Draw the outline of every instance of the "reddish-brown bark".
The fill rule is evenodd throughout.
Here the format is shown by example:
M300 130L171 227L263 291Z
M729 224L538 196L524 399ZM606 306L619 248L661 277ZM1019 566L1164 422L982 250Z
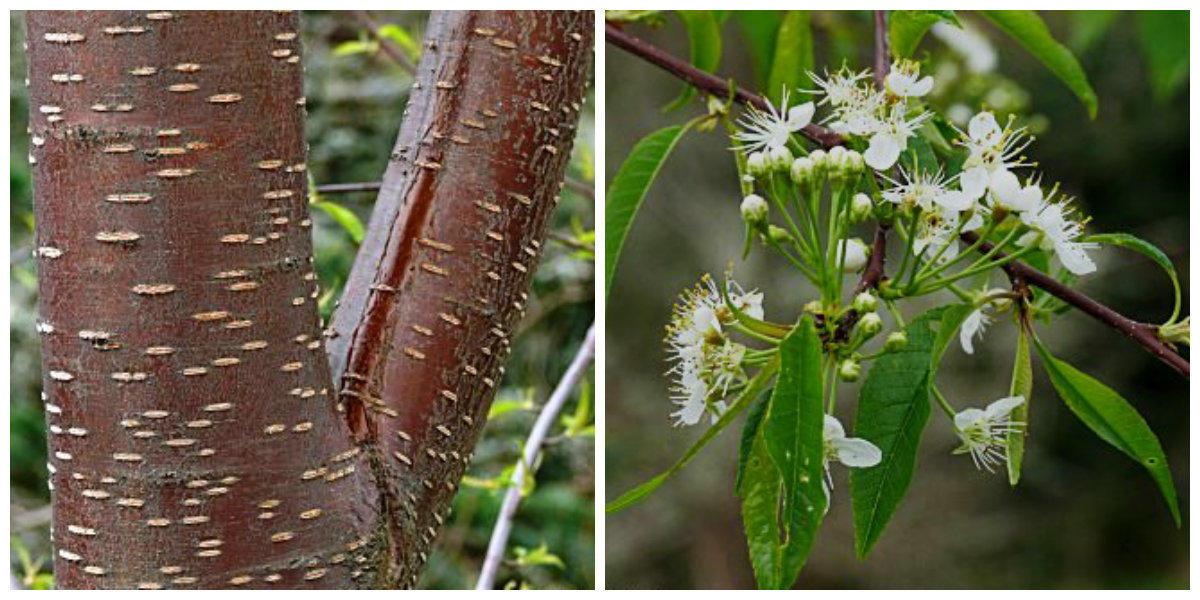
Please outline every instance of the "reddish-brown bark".
M408 109L363 245L328 333L335 380L356 435L374 448L381 480L387 481L396 576L406 585L413 584L475 446L510 348L509 332L524 307L549 216L557 202L578 119L590 65L593 31L592 12L496 12L438 13L432 18Z
M56 584L61 588L202 587L355 587L412 585L472 448L507 349L502 336L520 307L573 135L591 44L590 16L562 13L435 15L406 124L335 332L330 356L366 379L339 399L319 329L306 189L302 83L297 16L286 12L31 12L27 18L40 305L53 492ZM369 413L360 413L357 399L379 398ZM416 468L406 470L393 453L409 455ZM470 364L478 380L454 378Z

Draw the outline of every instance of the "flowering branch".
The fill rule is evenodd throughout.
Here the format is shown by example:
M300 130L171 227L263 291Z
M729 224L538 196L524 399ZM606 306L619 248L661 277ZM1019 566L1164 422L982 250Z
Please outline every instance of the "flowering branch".
M595 327L593 323L576 355L541 411L525 443L521 461L516 465L500 509L477 584L476 590L490 590L494 588L496 575L503 558L526 476L526 470L534 464L550 430L574 388L583 376L595 353Z
M1124 316L1083 293L1069 288L1046 274L1015 260L1002 264L1010 276L1018 274L1029 284L1044 290L1104 324L1125 334L1162 361L1185 376L1190 376L1190 363L1159 338L1155 326L1141 323ZM766 98L735 85L720 77L701 70L661 49L622 30L617 24L606 22L606 41L662 69L694 87L717 97L730 97L735 101L764 111L771 110ZM809 124L799 132L806 137L826 149L844 144L843 138L833 131L815 124ZM883 276L883 253L873 251L871 264L864 272L863 280L859 284L861 290L876 286ZM879 248L886 243L885 232L876 231L875 248ZM986 255L993 249L984 243L976 246L976 250ZM978 239L965 232L961 237L969 243ZM875 256L879 256L877 268Z

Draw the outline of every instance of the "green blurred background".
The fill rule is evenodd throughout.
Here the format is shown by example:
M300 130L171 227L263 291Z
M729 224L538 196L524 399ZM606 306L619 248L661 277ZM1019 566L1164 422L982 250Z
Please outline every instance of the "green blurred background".
M835 468L833 503L798 585L816 588L1177 588L1189 586L1188 512L1182 529L1176 529L1149 476L1135 463L1098 439L1061 404L1037 365L1023 482L1012 490L1004 477L975 471L968 457L950 455L956 443L950 424L935 413L925 433L911 490L866 562L855 559L846 472ZM1039 136L1028 152L1051 181L1059 181L1093 219L1089 231L1127 231L1157 244L1171 257L1182 277L1187 303L1189 187L1188 13L1043 12L1053 34L1078 55L1101 101L1094 122L1063 84L1003 34L978 17L958 13L986 41L967 59L931 34L916 52L939 81L931 102L949 114L970 116L983 102L1000 113L1014 113ZM699 428L672 428L661 336L676 294L708 271L719 276L732 259L738 281L765 292L767 319L789 322L813 294L779 257L757 250L740 262L743 229L738 210L740 198L727 136L716 133L689 134L666 162L630 232L608 301L606 387L606 493L609 500L672 464L700 434ZM733 480L738 432L733 427L643 504L606 518L606 583L608 588L753 588ZM1079 314L1071 313L1037 330L1052 351L1129 397L1162 440L1185 508L1189 500L1188 382L1122 336ZM698 100L679 112L662 114L682 85L663 72L612 46L606 47L606 179L610 181L636 140L664 126L682 122L704 109ZM1076 286L1139 321L1160 322L1170 314L1172 287L1157 267L1135 254L1107 248L1095 254L1101 269ZM1007 315L998 319L971 357L953 344L939 375L939 386L958 406L982 406L1007 392L1016 336ZM872 33L870 12L813 12L817 67L871 67ZM723 26L724 55L718 72L750 87L757 85L749 41L740 15L730 15ZM661 28L630 24L627 30L685 58L688 40L677 16L665 14Z
M527 317L518 327L503 386L471 467L421 583L426 588L473 588L512 465L541 405L575 353L594 317L592 240L594 201L590 196L566 191L551 224L552 238L539 264ZM23 14L10 14L11 204L10 294L12 303L10 408L13 553L10 557L13 573L27 585L45 585L49 551L45 428L40 399L40 346L35 332L36 278L32 256L31 174L24 158L28 151ZM412 78L380 49L359 16L346 12L307 12L302 16L308 121L309 169L317 184L377 181L381 176L396 136ZM498 583L515 588L594 588L594 487L591 382L585 383L563 412L573 422L555 427L531 493L522 501ZM368 218L375 193L324 195L315 212L316 266L323 290L322 313L327 318L357 251L351 232ZM427 12L379 12L372 17L390 43L415 63ZM591 186L594 140L593 102L590 91L570 167L570 177Z

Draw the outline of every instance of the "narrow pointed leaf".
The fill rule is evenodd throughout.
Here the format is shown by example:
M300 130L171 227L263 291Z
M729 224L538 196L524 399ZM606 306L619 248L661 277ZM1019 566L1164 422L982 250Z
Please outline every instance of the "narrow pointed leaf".
M771 10L732 11L742 31L744 45L750 58L756 84L759 88L766 82L771 70L771 62L775 46L775 42L782 20L781 11Z
M639 209L646 194L669 154L683 136L697 121L693 120L685 124L667 127L648 135L636 144L614 177L608 189L605 210L605 285L606 295L611 288L614 274L630 226Z
M813 69L813 43L809 11L788 11L784 16L775 39L775 48L766 91L766 95L775 103L780 102L782 90L786 89L795 99L797 90L807 90L812 88L811 81L807 73Z
M311 203L311 207L318 209L330 216L350 237L355 244L361 243L365 234L365 229L360 219L349 209L336 203L324 200Z
M1060 397L1072 412L1101 438L1142 465L1154 480L1168 506L1177 526L1181 524L1181 519L1176 491L1165 455L1157 438L1140 414L1121 396L1099 381L1056 358L1035 337L1034 344L1043 366Z
M744 424L739 445L739 455L737 471L735 478L735 490L738 495L742 494L743 483L745 476L746 465L752 455L755 442L763 418L769 405L769 397L764 397L753 403L748 410L746 420Z
M1010 485L1015 486L1019 482L1029 421L1029 410L1033 385L1031 356L1027 330L1018 323L1018 336L1010 387L1010 396L1022 396L1026 401L1014 409L1011 414L1011 420L1025 424L1020 431L1010 433L1007 437L1007 469Z
M1070 50L1054 39L1043 20L1035 11L1015 10L993 10L980 12L999 28L1013 38L1027 51L1036 58L1062 81L1079 99L1087 110L1090 117L1095 118L1098 106L1098 99L1089 82L1083 69Z
M661 484L688 464L717 434L731 423L750 402L754 398L761 394L778 369L778 362L774 361L764 366L750 381L745 389L733 402L717 422L707 429L704 433L672 467L640 485L628 491L606 505L605 514L613 514L640 502L656 490Z
M871 368L860 392L854 434L875 444L882 452L882 461L874 467L851 470L850 479L855 528L855 543L858 556L865 557L876 542L906 493L912 478L919 441L929 417L929 390L933 354L941 355L957 327L942 323L946 309L938 308L923 314L911 322L905 330L909 341L901 350L882 355ZM935 338L934 326L939 328Z
M1168 274L1174 289L1175 310L1174 315L1178 315L1181 299L1181 290L1176 269L1168 256L1161 250L1152 244L1135 236L1125 233L1107 233L1088 236L1085 241L1116 246L1135 251L1152 260Z
M779 527L779 503L782 486L781 475L768 454L762 430L756 426L755 433L750 440L751 447L739 472L740 480L737 491L742 499L742 519L750 560L758 587L762 589L771 589L779 587L778 580L782 555L781 538ZM765 400L759 404L765 407L769 404Z
M821 343L810 315L805 317L780 344L780 372L766 416L761 426L767 452L780 474L782 485L782 507L779 520L784 534L779 563L779 575L774 581L777 587L788 588L795 581L811 550L819 526L829 504L823 485L823 425L824 421Z
M722 44L720 23L712 11L677 11L677 14L683 23L688 35L690 51L690 58L692 65L706 72L715 72L719 66L722 52ZM685 84L677 98L663 108L663 112L669 112L686 105L695 95L695 88Z

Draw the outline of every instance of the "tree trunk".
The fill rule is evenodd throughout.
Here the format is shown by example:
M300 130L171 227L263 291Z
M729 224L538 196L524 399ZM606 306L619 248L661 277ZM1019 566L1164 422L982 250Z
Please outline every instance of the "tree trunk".
M326 355L318 319L306 185L302 82L297 16L287 12L33 12L27 18L33 171L45 398L50 437L56 584L61 588L204 587L374 587L413 584L478 433L505 353L502 334L522 302L571 139L591 46L590 13L453 13L433 16L419 78L392 165ZM450 377L459 356L484 385ZM539 106L558 112L558 137L549 137L547 118ZM474 269L497 260L499 282ZM468 232L489 236L492 246L468 239ZM344 374L334 386L329 360Z

